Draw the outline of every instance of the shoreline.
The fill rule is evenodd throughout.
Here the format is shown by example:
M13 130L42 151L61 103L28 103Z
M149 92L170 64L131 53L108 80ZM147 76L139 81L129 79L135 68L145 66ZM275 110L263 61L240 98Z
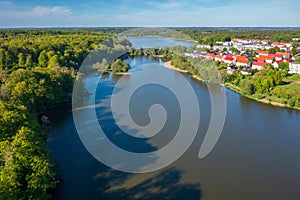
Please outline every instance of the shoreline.
M300 108L296 107L291 107L285 104L278 102L273 101L269 101L267 98L259 99L256 98L248 95L243 95L243 94L239 92L240 91L231 87L227 84L221 84L221 86L225 87L230 90L233 91L242 96L260 103L267 104L277 107L284 108L292 109L296 110L300 110ZM186 70L182 70L178 68L174 67L176 66L171 65L171 61L167 61L169 62L164 62L164 66L167 68L171 69L184 73L188 73L188 71ZM194 74L191 74L191 77L199 81L203 81L204 80L200 77Z
M167 68L172 69L176 71L182 72L183 73L187 73L188 71L187 70L183 70L176 67L172 65L171 66L171 61L167 61L169 62L164 62L163 65Z
M131 72L111 72L115 75L121 76L124 75L131 75Z

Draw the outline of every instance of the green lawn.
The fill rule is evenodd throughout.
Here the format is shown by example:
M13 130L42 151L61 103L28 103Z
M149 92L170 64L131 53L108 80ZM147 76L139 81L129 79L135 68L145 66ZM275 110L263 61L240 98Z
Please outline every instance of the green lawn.
M300 81L300 75L299 74L295 74L295 75L290 76L283 79L284 82L291 82L296 81Z
M300 93L300 84L296 84L293 83L285 85L281 86L278 87L280 87L287 92L295 92L295 91L299 93Z

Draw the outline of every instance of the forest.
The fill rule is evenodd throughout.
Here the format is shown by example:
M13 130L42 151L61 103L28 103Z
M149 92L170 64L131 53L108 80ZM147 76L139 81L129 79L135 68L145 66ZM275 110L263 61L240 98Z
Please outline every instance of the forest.
M86 56L102 41L112 36L115 31L113 30L102 31L84 30L7 30L5 31L0 31L0 81L1 85L0 108L0 199L47 199L51 198L51 192L56 186L58 181L54 163L50 159L49 152L46 147L46 135L39 118L40 114L45 112L50 108L71 102L73 83L76 76L76 72Z

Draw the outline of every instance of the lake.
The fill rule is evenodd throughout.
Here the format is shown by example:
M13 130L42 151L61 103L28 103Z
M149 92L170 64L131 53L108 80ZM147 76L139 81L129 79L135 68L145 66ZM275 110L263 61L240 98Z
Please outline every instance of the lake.
M128 39L132 44L133 47L138 48L146 48L157 47L161 48L165 47L184 46L188 49L190 47L194 45L194 43L193 42L189 42L177 40L173 40L169 38L155 37L143 38L145 37L129 37Z
M49 113L52 124L48 136L47 145L51 152L52 158L56 161L61 181L55 193L55 199L169 199L192 199L215 200L225 199L238 200L268 199L277 200L285 199L294 200L300 199L300 156L300 111L292 110L259 103L241 96L235 92L219 86L209 92L217 93L226 92L227 106L226 120L220 139L210 154L202 160L197 157L208 127L211 114L211 100L207 85L192 78L187 74L182 74L194 90L199 103L200 117L199 127L196 138L188 150L177 160L169 166L154 172L138 174L127 173L114 170L97 161L86 149L79 138L73 119L71 107L56 108ZM132 105L132 117L138 124L145 125L149 123L148 110L151 105L156 104L163 105L168 114L168 118L162 130L156 135L149 139L136 139L123 133L117 125L110 108L110 98L116 83L120 80L120 76L110 75L101 77L95 97L100 106L96 109L100 124L109 139L121 148L134 152L144 152L153 151L166 145L174 137L180 120L180 104L171 91L154 83L141 88L135 93ZM176 84L181 75L173 70L165 68L160 58L146 57L138 57L125 60L132 66L132 74L122 77L129 85L134 76L135 68L144 64L150 64L162 76L174 83L179 91L185 90L182 85ZM94 74L87 78L94 79L100 75ZM147 77L139 76L141 80Z

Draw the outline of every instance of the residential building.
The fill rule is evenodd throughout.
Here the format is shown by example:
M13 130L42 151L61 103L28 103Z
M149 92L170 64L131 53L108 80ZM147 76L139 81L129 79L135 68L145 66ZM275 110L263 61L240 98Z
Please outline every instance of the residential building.
M219 55L216 55L215 57L215 61L217 61L222 62L223 60L223 56Z
M280 55L284 57L282 58L290 58L291 53L290 55L290 53L282 52L276 52L277 55Z
M252 75L252 73L245 70L241 70L241 74L244 75Z
M269 55L269 51L267 51L257 50L256 53L260 56L268 56Z
M300 74L300 62L292 62L294 63L290 63L289 66L289 73L292 74Z
M283 63L283 60L279 61L275 61L273 64L274 68L278 68L281 63Z
M252 67L252 69L262 70L264 65L267 63L264 62L253 62Z

